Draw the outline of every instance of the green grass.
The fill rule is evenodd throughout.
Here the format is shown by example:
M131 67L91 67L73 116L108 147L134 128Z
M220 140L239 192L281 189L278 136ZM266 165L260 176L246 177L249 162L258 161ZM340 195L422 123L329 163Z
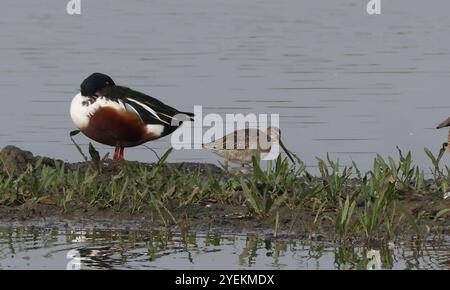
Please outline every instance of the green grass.
M447 220L450 214L450 209L427 207L415 211L407 201L415 196L433 200L442 199L442 194L447 191L450 179L449 168L440 168L440 161L445 151L445 143L435 158L430 149L424 149L431 162L431 180L425 180L426 172L413 164L411 152L404 154L400 149L398 159L375 156L372 169L362 173L354 162L351 166L341 167L338 161L334 161L327 155L325 160L317 158L319 175L313 176L302 161L296 156L296 164L289 164L286 159L279 158L262 168L258 160L253 159L253 173L247 176L238 172L218 175L208 171L204 173L198 169L188 174L180 167L166 166L166 160L172 150L167 151L158 162L151 165L122 161L118 171L109 175L102 171L102 161L94 147L89 145L90 167L65 170L63 164L55 162L54 166L42 165L41 161L28 165L24 171L4 170L0 175L0 205L17 206L25 203L54 205L64 212L80 206L117 211L125 211L132 214L147 213L167 225L176 224L187 229L189 225L190 207L210 201L225 205L240 206L245 210L243 216L273 225L275 235L285 231L299 230L327 235L343 243L362 241L368 244L381 241L390 241L403 234L416 238L422 238L431 233L440 231L440 225Z

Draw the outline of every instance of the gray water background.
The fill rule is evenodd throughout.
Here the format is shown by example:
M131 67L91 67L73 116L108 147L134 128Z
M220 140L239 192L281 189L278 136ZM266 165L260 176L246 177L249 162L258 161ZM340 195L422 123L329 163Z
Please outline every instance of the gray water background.
M39 154L71 161L82 160L67 134L74 128L68 112L71 99L77 92L81 81L92 72L100 71L111 75L116 82L149 94L181 110L191 111L194 105L204 105L204 113L280 113L282 136L288 148L296 153L310 165L314 165L314 156L324 157L326 152L348 164L354 159L362 169L369 169L375 153L397 155L396 145L405 150L412 150L416 163L425 168L431 165L423 151L424 146L436 151L447 138L447 130L434 130L435 125L450 114L448 91L450 87L450 2L443 0L420 1L398 0L382 1L382 15L367 15L365 0L244 0L159 0L155 1L81 0L83 15L68 15L64 9L68 1L44 0L2 0L0 11L0 146L12 144ZM199 150L183 150L172 153L169 161L185 161L214 162L219 159L210 152ZM153 153L142 147L125 150L128 159L155 161ZM170 147L170 136L147 144L161 153ZM76 136L87 152L88 138ZM102 155L113 150L107 146L97 145Z
M71 98L77 93L80 82L92 72L100 71L111 75L117 83L145 92L181 110L191 111L194 104L204 106L204 113L280 113L284 143L312 166L316 155L323 157L326 153L347 163L354 159L362 168L369 168L374 154L396 155L396 146L413 151L415 162L424 167L431 165L423 153L425 145L435 151L447 138L447 131L433 129L438 122L450 115L450 102L446 93L450 87L450 2L443 0L420 1L382 0L382 15L370 17L365 11L366 0L244 0L166 0L152 1L82 0L82 16L70 16L65 12L66 0L3 0L0 6L0 147L13 144L40 154L72 161L82 160L67 135L74 127L68 113ZM82 230L12 228L0 229L0 268L66 268L68 250L109 248L107 256L88 265L93 268L201 268L217 266L223 268L336 269L336 246L325 242L300 246L301 241L281 241L269 243L262 237L251 235L220 235L212 238L207 234L196 234L187 241L176 233L164 247L151 248L148 235L129 238L130 233L112 229L86 238ZM393 253L395 268L444 268L449 257L448 246L427 248L417 253L406 245L397 245ZM169 160L216 162L217 156L201 150L174 151ZM154 155L144 147L126 150L126 158L153 162ZM170 136L148 144L162 154L169 146ZM112 151L107 146L97 145L102 154ZM86 149L87 139L77 135L77 139ZM351 261L341 268L353 268Z

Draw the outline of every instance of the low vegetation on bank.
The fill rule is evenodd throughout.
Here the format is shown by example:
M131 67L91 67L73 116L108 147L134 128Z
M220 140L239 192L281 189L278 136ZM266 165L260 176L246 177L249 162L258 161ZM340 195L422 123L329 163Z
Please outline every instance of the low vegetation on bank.
M14 219L14 213L28 211L30 216L44 215L51 209L65 216L73 212L109 212L112 216L143 217L149 221L165 226L177 226L183 230L196 225L215 227L239 225L256 226L271 230L275 235L302 234L309 238L326 238L345 243L359 242L370 243L386 242L405 237L421 240L432 237L438 239L447 231L450 212L450 199L443 199L450 186L450 169L439 164L446 148L444 143L436 157L430 150L425 149L432 165L432 170L424 170L414 165L411 153L403 153L400 149L398 159L375 156L371 171L361 172L354 163L350 166L340 166L339 161L317 158L318 175L311 174L303 161L299 159L293 164L281 158L263 165L254 159L252 169L247 172L237 169L225 171L215 165L203 164L166 163L170 150L156 163L148 164L126 161L101 160L91 145L89 161L73 164L42 157L35 157L29 152L10 146L4 148L0 154L0 205L2 218ZM45 205L45 211L35 211Z

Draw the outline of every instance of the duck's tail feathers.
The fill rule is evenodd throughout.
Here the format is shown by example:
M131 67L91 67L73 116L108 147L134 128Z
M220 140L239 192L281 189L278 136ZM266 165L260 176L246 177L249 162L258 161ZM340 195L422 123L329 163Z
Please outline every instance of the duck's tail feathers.
M188 118L187 122L188 121L194 121L195 114L194 113L186 112L179 112L179 114L183 114L187 116Z

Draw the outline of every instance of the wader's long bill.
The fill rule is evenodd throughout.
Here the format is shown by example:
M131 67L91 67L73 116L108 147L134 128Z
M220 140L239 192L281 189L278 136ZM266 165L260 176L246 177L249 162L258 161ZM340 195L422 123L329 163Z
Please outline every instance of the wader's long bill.
M438 129L450 126L450 117L448 118L442 122L437 126L437 130Z
M292 156L284 145L281 141L280 139L279 143L282 148L290 159L291 161L295 163L295 162Z

